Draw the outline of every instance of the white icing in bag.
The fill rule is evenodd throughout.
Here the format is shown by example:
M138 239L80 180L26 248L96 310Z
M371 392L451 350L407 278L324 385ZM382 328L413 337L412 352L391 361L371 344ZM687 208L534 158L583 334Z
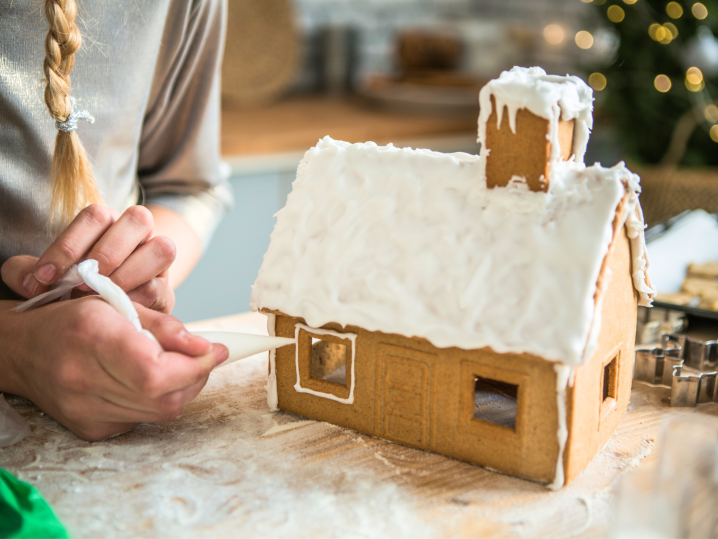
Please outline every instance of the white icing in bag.
M100 274L98 262L92 259L88 259L70 268L58 281L52 290L20 304L13 308L14 311L20 312L47 304L57 299L65 300L69 299L72 289L84 283L98 294L119 313L130 321L137 330L157 344L156 338L148 331L143 329L137 313L130 299L124 291L109 278Z
M120 314L129 320L138 331L157 343L156 339L153 334L142 328L139 316L129 296L109 278L100 274L98 262L89 258L78 265L73 265L63 277L59 280L54 289L16 306L14 310L20 312L28 309L46 304L57 299L69 299L69 295L72 289L84 283L97 293ZM227 360L220 365L224 366L261 352L294 343L293 339L227 332L208 331L194 333L211 342L223 344L229 349L230 354Z
M294 339L281 337L246 334L233 332L215 331L200 331L191 333L213 343L219 343L227 347L229 351L229 357L219 367L223 367L239 360L244 359L253 355L275 349L287 345L291 345L295 343Z
M78 265L78 272L83 279L85 284L96 292L119 313L130 321L138 331L155 342L157 341L153 334L148 331L143 329L137 312L128 295L116 284L110 278L100 274L97 260L88 259Z

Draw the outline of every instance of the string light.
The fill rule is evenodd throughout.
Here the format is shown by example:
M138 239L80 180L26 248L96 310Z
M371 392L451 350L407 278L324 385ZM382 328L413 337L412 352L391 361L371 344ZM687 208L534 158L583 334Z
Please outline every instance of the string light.
M666 12L671 19L676 19L680 18L683 14L683 9L681 5L674 1L672 1L667 4L666 8Z
M587 31L582 30L578 32L575 36L575 42L578 47L585 50L591 48L593 44L594 40L592 34Z
M691 11L695 18L702 20L706 18L708 14L708 11L704 4L699 2L692 5Z
M657 90L662 93L666 93L670 90L672 85L670 79L665 75L662 74L655 77L654 81L654 85Z
M549 24L544 28L543 33L544 39L549 43L553 45L559 45L564 41L565 37L565 31L560 25L556 24Z
M710 135L711 139L715 142L718 142L718 125L713 125L710 130Z
M598 91L602 91L606 87L607 83L607 78L602 74L597 72L590 75L588 80L589 84L594 90Z
M607 15L610 21L615 23L619 23L624 20L625 16L625 12L620 6L616 5L611 5L607 11Z
M704 110L704 115L707 121L713 123L718 123L718 107L714 104L709 104Z

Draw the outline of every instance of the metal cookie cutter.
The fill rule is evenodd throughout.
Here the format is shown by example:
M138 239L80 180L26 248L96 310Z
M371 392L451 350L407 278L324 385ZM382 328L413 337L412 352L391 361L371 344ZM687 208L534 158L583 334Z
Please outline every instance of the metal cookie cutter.
M695 406L700 403L711 402L718 402L718 341L703 341L682 335L664 334L662 338L662 347L636 350L636 359L633 378L650 384L667 386L671 388L670 406Z

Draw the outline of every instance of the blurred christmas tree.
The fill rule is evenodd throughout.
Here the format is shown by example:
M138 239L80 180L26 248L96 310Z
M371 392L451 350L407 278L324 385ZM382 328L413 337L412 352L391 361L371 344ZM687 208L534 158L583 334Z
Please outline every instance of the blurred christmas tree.
M718 40L713 36L718 30L718 0L687 1L643 0L593 0L595 16L588 21L589 29L576 33L576 43L583 51L583 63L592 70L589 80L602 110L610 115L615 124L627 157L640 163L678 164L692 166L718 165Z

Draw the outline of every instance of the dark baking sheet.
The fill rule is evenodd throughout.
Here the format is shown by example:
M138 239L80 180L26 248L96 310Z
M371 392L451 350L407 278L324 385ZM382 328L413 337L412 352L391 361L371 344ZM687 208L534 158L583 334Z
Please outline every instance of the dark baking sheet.
M678 311L698 317L713 320L718 320L718 312L698 308L667 303L656 301L652 303L656 307Z

